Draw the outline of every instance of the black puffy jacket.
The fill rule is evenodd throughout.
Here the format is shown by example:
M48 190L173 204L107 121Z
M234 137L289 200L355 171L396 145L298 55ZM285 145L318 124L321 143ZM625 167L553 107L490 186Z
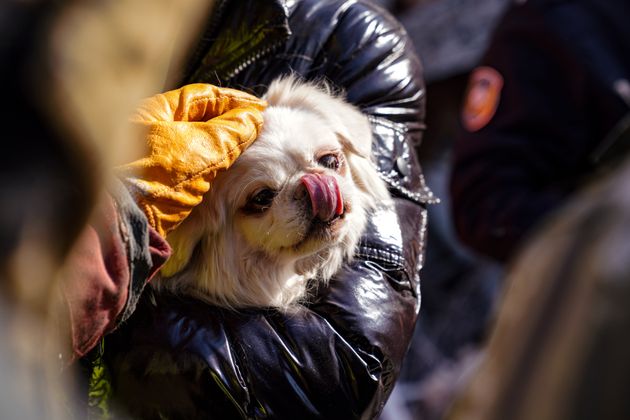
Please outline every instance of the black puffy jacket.
M219 1L181 83L206 82L262 93L273 78L292 72L309 79L323 79L344 90L349 101L359 106L371 119L374 135L374 152L382 175L389 182L396 209L373 213L354 262L346 265L314 302L298 312L287 315L268 310L229 311L192 299L148 292L129 322L105 340L105 358L110 368L112 384L117 400L134 418L323 418L327 419L376 418L391 391L411 338L420 305L419 271L422 265L426 223L425 205L432 200L415 157L413 146L420 141L423 127L425 93L419 62L402 27L382 10L367 1L321 0L283 1L269 0Z

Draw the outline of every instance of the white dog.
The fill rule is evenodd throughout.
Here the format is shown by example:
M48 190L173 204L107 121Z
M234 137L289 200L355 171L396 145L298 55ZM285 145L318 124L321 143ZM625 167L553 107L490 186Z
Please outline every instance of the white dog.
M173 249L173 255L158 280L158 286L201 298L214 304L229 307L273 307L285 310L306 299L310 281L326 282L341 266L344 259L351 259L366 224L367 211L389 200L389 195L371 160L371 130L368 120L362 113L339 97L333 96L326 87L298 82L293 78L285 78L272 83L265 97L269 106L264 112L264 126L259 138L240 156L229 170L218 174L203 201L180 226L167 237Z

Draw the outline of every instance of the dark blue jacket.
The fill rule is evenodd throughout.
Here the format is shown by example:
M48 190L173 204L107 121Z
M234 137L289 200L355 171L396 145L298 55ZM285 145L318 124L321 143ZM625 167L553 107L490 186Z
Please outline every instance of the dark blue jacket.
M604 139L630 109L630 4L624 0L531 0L510 8L497 28L490 46L480 65L494 68L502 76L503 84L495 114L486 125L473 131L463 129L455 145L453 171L451 181L454 219L458 233L465 242L478 252L502 261L509 259L532 229L549 213L560 205L595 172L594 155Z

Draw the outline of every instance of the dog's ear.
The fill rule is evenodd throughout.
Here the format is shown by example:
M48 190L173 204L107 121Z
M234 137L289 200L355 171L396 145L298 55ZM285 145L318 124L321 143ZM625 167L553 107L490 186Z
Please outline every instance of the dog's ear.
M360 156L366 159L370 159L371 155L372 137L371 127L366 117L357 110L351 108L345 104L337 109L342 112L335 115L338 120L334 126L336 133L344 151Z
M345 101L342 97L326 95L324 100L320 101L320 111L336 133L343 148L347 151L370 160L372 143L372 130L371 125L366 115L361 112L358 108Z
M179 226L167 235L166 239L172 249L172 254L161 270L161 274L165 277L170 277L180 272L189 264L195 250L203 239L212 235L219 229L219 225L223 222L224 212L222 212L214 194L215 186L213 185L209 193L204 196L203 200Z
M364 157L357 154L347 153L346 156L349 168L354 182L360 190L364 191L375 200L380 201L384 201L390 197L385 184L379 176L376 168L370 159Z
M170 277L182 271L188 264L192 256L193 252L202 239L203 235L203 228L197 224L195 219L192 214L187 220L167 235L167 240L173 252L160 271L163 277Z
M341 99L336 99L338 103L332 107L337 123L335 127L337 135L346 155L353 179L356 185L376 200L383 200L388 199L389 195L385 186L378 174L377 170L372 161L371 153L372 143L372 130L368 118L358 110L346 103L340 103Z

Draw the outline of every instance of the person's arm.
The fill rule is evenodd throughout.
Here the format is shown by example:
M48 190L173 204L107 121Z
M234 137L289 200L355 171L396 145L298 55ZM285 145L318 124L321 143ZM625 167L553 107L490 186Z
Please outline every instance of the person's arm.
M124 187L117 182L110 189L110 193L104 195L98 204L90 223L86 225L72 249L61 274L60 288L67 308L67 320L60 320L69 334L69 354L61 355L65 362L69 363L83 356L93 349L102 337L113 330L131 315L144 288L170 255L170 247L162 237L148 224L145 216L136 205Z
M509 259L523 239L538 222L559 205L578 184L589 150L596 141L589 118L590 99L585 69L547 25L544 15L532 5L514 6L497 29L481 67L473 71L462 117L463 129L454 147L454 163L451 181L453 213L456 228L463 241L476 251L501 261Z

